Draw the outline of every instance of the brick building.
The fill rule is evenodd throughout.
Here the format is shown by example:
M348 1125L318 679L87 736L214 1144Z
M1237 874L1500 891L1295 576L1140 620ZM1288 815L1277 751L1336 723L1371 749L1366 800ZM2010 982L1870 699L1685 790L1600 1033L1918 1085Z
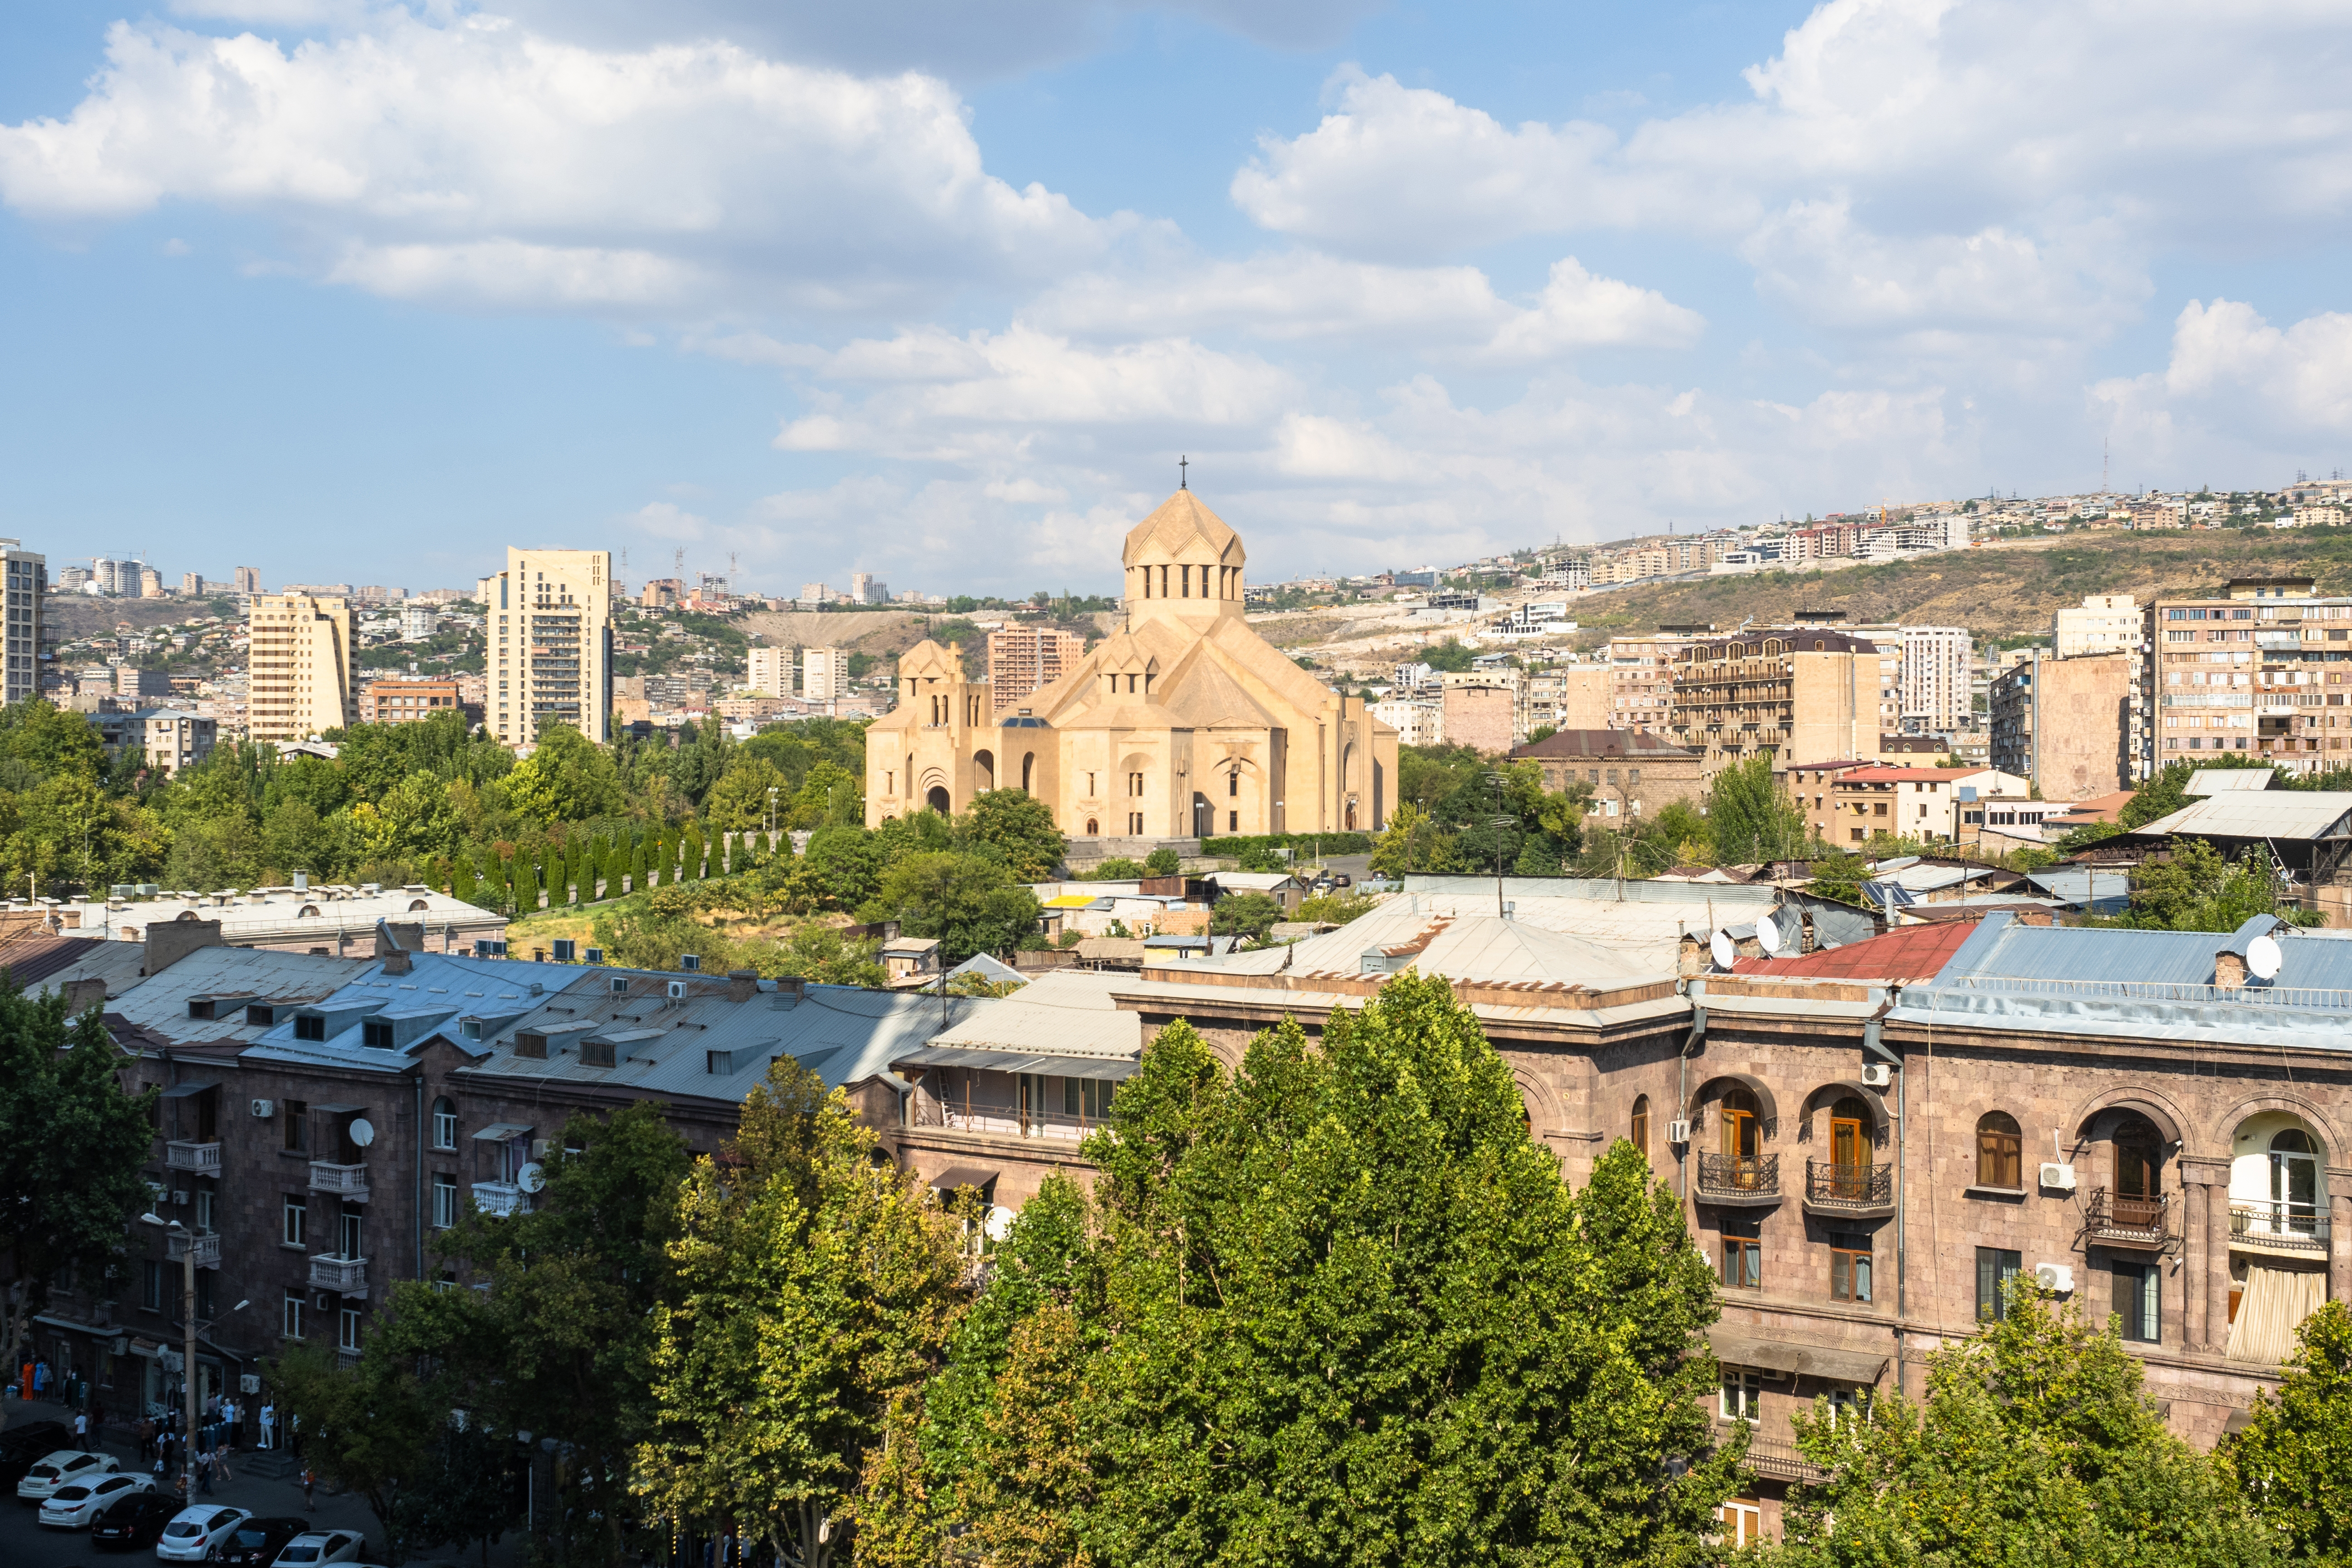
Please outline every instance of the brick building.
M1708 776L1761 753L1812 757L1877 756L1885 736L1898 730L1900 643L1896 638L1799 628L1751 630L1738 637L1696 642L1675 658L1667 731L1679 745L1703 752Z
M990 631L986 637L986 651L993 711L1001 713L1056 680L1075 666L1085 651L1085 638L1058 628L1041 626L1009 626Z
M2047 657L2038 648L1995 678L1990 687L1990 765L2031 781L2053 799L2105 794L2130 785L2138 726L2135 691L2142 662L2138 654L2119 651L2063 658Z
M1581 782L1593 792L1592 816L1602 821L1651 817L1676 801L1696 804L1705 794L1701 757L1653 734L1621 729L1561 730L1544 739L1512 749L1512 761L1532 760L1540 763L1546 789L1557 792Z
M2352 675L2352 595L2315 595L2310 577L2232 579L2219 596L2161 596L2147 605L2138 704L2147 720L2137 758L2140 776L2199 752L2223 750L2263 755L2283 768L2307 773L2341 765L2352 736L2352 717L2340 712Z
M413 678L390 678L372 680L362 689L360 702L361 721L373 723L410 723L422 721L442 712L464 710L464 705L456 679L427 679ZM469 722L478 723L481 716L478 710L467 715Z

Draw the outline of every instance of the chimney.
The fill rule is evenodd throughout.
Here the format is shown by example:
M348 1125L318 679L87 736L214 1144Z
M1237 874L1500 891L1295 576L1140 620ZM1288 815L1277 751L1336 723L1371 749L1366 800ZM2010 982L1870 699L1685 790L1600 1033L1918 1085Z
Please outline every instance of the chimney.
M731 1003L741 1004L752 1000L758 993L758 976L755 970L739 969L728 972L728 1000Z
M90 976L65 982L60 988L65 1000L67 1012L69 1016L79 1015L92 1006L101 1006L106 1000L107 985L103 977Z
M2246 962L2242 955L2233 952L2225 951L2216 954L2213 985L2222 990L2237 990L2244 985L2247 974Z
M413 931L418 946L422 945L422 924L396 927L380 918L376 923L374 956L383 961L383 973L388 975L404 975L412 972L411 950L403 944L403 933Z

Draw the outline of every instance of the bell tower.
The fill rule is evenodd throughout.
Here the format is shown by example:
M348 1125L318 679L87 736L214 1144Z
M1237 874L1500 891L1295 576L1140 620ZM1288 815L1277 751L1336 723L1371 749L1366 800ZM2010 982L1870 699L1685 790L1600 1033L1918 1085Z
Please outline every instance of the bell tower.
M1186 489L1181 489L1128 534L1124 548L1125 605L1130 628L1149 620L1174 621L1195 632L1204 632L1218 620L1243 617L1244 551L1238 535Z

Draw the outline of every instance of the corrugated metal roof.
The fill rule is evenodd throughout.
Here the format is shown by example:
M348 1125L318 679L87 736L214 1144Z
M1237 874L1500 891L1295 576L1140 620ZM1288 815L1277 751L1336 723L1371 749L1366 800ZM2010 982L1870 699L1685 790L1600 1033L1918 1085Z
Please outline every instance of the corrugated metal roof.
M1133 1059L1140 1055L1142 1032L1140 1016L1118 1009L1113 988L1129 984L1131 978L1096 972L1057 971L1043 973L1021 990L933 1037L929 1043L945 1048L972 1048L1067 1057Z
M2124 871L2109 871L2103 876L2088 868L2060 867L2027 873L2029 882L2053 898L2075 907L2090 907L2094 894L2097 900L2094 913L2115 913L2128 905L2128 875Z
M2265 791L2269 789L2276 770L2272 768L2200 768L2193 771L2184 792L2189 795L2201 797L2234 791Z
M255 1041L270 1031L266 1027L247 1024L242 1005L222 1018L205 1020L188 1017L188 1003L193 997L234 995L288 1002L314 1002L334 994L355 976L376 966L373 960L291 953L261 949L221 947L198 949L123 994L111 1011L121 1013L128 1021L176 1044L209 1041ZM123 943L136 952L141 944Z
M1686 932L1702 936L1725 924L1749 922L1774 907L1782 896L1769 884L1729 885L1591 879L1504 879L1503 895L1518 924L1579 939L1616 957L1624 975L1673 972L1680 941ZM1406 893L1390 903L1409 903L1417 897L1423 912L1494 915L1496 891L1492 879L1409 876Z
M0 968L13 976L18 986L51 991L79 979L100 978L106 982L109 998L122 994L141 983L144 943L37 932L22 934L0 947Z
M1172 969L1200 968L1239 973L1358 973L1363 972L1363 953L1374 949L1389 950L1398 969L1409 964L1419 972L1459 980L1544 981L1606 988L1675 971L1672 956L1646 966L1628 952L1528 921L1496 917L1490 901L1482 911L1456 913L1420 906L1450 901L1391 896L1373 910L1338 929L1282 948L1181 960L1156 954L1154 961Z
M2182 809L2133 830L2134 837L2161 837L2176 835L2220 838L2269 839L2307 842L2344 837L2352 833L2352 792L2279 790L2272 791L2230 791L2195 800Z
M1840 948L1793 957L1738 959L1732 967L1735 973L1797 977L1906 981L1934 976L1973 932L1973 921L1958 920L1926 925L1908 926Z

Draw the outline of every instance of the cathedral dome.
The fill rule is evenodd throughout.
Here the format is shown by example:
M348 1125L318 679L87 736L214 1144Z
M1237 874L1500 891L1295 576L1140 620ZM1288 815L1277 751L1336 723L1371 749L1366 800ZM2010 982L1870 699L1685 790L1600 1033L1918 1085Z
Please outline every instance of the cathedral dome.
M1244 556L1237 534L1188 489L1180 489L1128 533L1123 550L1122 565L1132 567L1149 558L1152 560L1204 559L1233 566L1242 565Z

